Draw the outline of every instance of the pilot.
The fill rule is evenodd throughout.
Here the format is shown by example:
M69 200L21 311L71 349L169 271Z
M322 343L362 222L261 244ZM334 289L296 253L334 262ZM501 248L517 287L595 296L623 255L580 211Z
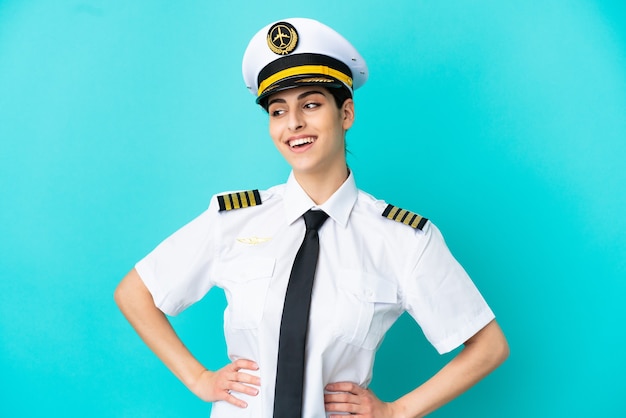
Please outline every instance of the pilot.
M171 371L198 397L212 403L212 418L254 417L259 418L330 417L354 414L363 417L422 417L450 401L498 367L508 357L508 344L491 310L470 278L449 251L438 228L424 216L382 201L360 190L346 160L345 137L355 120L354 92L366 82L369 73L365 60L345 38L317 20L293 18L270 23L253 36L243 56L243 78L248 89L268 114L270 139L292 169L285 183L263 190L248 190L216 194L203 213L169 237L136 264L115 290L116 303L140 336ZM430 343L442 354L463 347L449 363L425 382L415 382L415 389L394 400L382 401L369 389L376 352L389 328L405 310L416 320ZM229 363L218 370L207 370L184 345L166 317L176 315L200 299L214 286L223 289L227 299L224 327ZM404 358L389 366L400 376L405 370Z

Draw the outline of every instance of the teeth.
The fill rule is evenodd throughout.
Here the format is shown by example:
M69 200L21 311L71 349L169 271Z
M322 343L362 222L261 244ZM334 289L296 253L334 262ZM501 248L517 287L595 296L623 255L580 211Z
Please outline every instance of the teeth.
M314 138L312 137L308 137L306 138L302 138L289 141L289 146L292 147L309 143L313 143L314 142Z

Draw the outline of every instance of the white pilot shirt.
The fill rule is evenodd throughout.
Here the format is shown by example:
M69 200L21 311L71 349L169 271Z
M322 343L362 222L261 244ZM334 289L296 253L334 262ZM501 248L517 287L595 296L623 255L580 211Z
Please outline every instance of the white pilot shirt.
M432 345L441 353L453 350L490 322L495 316L466 273L449 251L438 229L429 221L421 231L381 216L387 204L357 189L352 173L327 202L317 207L291 175L286 183L260 192L262 205L219 212L217 198L213 197L206 211L168 238L136 265L137 271L151 293L157 306L167 315L175 315L203 297L214 285L223 289L228 303L224 315L224 326L228 355L232 361L241 358L253 360L259 365L259 371L248 371L262 378L258 396L235 395L249 403L245 410L219 400L213 404L211 418L272 418L281 312L292 263L306 231L302 215L310 208L320 208L330 216L319 231L320 252L312 296L306 354L303 417L310 418L326 417L323 398L325 384L348 380L367 388L371 380L374 357L385 333L405 310L415 319Z

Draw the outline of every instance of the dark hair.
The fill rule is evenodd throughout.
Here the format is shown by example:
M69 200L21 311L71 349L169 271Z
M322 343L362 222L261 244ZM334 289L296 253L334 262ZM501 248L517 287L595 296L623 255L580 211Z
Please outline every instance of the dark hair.
M341 109L341 108L346 100L352 98L352 94L347 87L341 87L339 88L327 88L327 90L333 97L335 101L337 108ZM259 104L267 113L268 111L268 102L271 95L264 98Z
M346 100L352 98L352 94L347 88L343 87L339 88L332 88L328 89L328 90L334 98L337 106L340 110Z

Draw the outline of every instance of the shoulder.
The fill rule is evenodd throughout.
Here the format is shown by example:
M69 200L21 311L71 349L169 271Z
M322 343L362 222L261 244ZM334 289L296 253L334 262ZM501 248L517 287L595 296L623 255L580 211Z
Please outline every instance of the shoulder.
M426 226L430 222L427 218L415 212L398 207L383 200L378 199L367 193L359 190L358 200L367 213L367 216L377 219L384 225L389 224L389 227L394 228L391 225L401 224L407 227L413 228L415 230L423 231Z

